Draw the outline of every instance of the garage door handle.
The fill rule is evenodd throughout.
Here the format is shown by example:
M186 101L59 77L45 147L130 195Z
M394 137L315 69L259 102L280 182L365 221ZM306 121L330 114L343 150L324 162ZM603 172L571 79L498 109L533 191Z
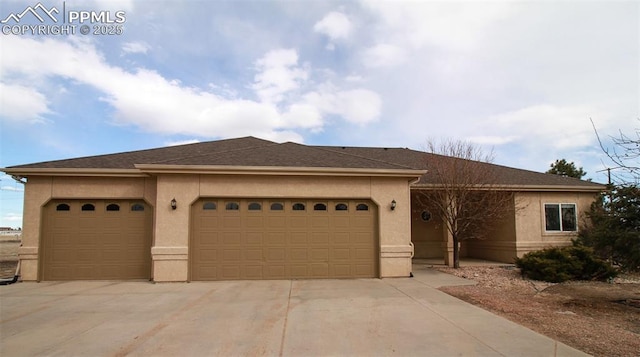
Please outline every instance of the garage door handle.
M415 251L413 242L410 242L411 252L411 258L415 257L414 256Z

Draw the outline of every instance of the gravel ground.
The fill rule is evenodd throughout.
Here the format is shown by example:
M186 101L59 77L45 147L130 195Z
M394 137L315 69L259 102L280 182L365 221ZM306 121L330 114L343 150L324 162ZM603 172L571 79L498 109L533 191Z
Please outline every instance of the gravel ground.
M519 270L513 267L464 267L457 269L442 267L434 267L435 269L478 282L476 286L445 287L440 290L500 315L540 333L595 356L640 356L640 275L625 275L615 279L613 283L593 282L571 282L556 284L523 279L520 275Z

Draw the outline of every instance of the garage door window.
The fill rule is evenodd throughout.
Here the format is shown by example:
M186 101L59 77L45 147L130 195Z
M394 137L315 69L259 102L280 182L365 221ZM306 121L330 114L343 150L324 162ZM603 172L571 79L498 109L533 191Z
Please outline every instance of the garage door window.
M106 206L106 211L120 211L120 206L116 204L110 204Z
M281 203L272 203L270 207L271 210L274 211L283 211L284 209L284 205Z
M217 209L217 205L213 202L205 202L203 205L203 210L215 210Z
M326 204L320 203L318 203L314 205L314 211L326 211L327 209L327 208Z
M229 211L235 211L239 210L239 204L236 202L230 202L226 204L226 210Z
M305 204L301 203L294 203L292 206L292 210L295 211L304 211L306 209Z
M340 203L336 205L335 208L336 211L348 211L348 205L343 203Z
M131 211L140 212L140 211L144 211L144 205L138 203L131 205Z
M92 204L84 204L81 208L82 211L95 211L95 206Z
M58 204L56 207L56 211L70 211L70 206L68 204L62 203L63 204Z
M366 204L361 203L356 206L356 210L359 211L368 211L369 209L368 205Z
M261 211L262 209L262 205L260 203L256 202L253 202L248 205L248 210L251 211Z

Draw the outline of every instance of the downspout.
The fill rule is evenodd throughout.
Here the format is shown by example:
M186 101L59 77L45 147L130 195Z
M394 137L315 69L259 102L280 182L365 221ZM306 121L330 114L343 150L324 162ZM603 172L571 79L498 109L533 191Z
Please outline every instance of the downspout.
M411 186L416 183L420 181L421 177L419 177L417 178L409 181L409 186L410 184L409 191L409 192L410 197L409 202L411 206L411 197L412 195L411 190ZM413 260L415 253L415 247L410 237L411 254L411 258L410 256L411 261ZM412 278L415 276L411 270L409 277Z

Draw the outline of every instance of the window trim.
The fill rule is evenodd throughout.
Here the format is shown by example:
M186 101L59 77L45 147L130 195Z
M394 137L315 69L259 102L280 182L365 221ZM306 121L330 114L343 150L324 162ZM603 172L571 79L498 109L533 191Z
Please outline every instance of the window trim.
M547 234L572 234L577 233L579 229L578 222L578 207L577 203L573 202L544 202L542 205L542 217L544 233ZM565 230L563 224L563 219L562 215L563 207L561 206L567 206L569 205L573 206L574 212L574 219L575 229L571 230ZM547 206L556 206L558 210L559 230L551 230L547 229Z

